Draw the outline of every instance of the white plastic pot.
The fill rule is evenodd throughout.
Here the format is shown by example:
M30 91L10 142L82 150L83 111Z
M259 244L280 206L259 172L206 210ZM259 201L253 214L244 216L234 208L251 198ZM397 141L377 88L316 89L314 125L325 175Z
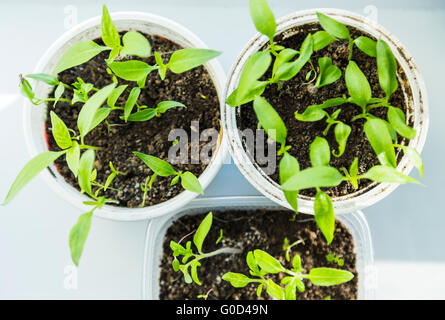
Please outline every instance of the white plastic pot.
M185 48L208 48L205 44L194 34L186 28L171 20L152 14L137 12L121 12L111 14L114 23L119 31L134 30L144 33L163 37ZM72 45L83 40L92 40L101 37L101 17L96 17L82 23L71 29L59 38L47 51L41 59L33 72L37 73L52 73L63 53ZM142 208L125 208L106 205L100 210L96 210L95 215L106 218L125 221L146 219L158 217L177 210L183 207L198 194L189 191L185 191L171 199L153 206ZM31 157L48 150L45 132L46 106L33 106L29 101L25 101L24 110L24 122L25 136ZM66 182L55 167L52 165L42 173L44 179L56 193L75 206L86 211L91 209L81 203L88 198ZM213 158L199 178L200 183L205 189L216 175L220 168L226 154L226 145L224 137L220 146ZM204 65L210 74L217 91L220 101L222 101L225 82L225 75L218 61L214 59ZM40 82L34 82L33 87L37 97L47 97L52 88Z
M404 92L406 104L408 107L407 122L413 121L417 133L415 138L409 142L409 146L421 152L425 142L429 121L428 105L425 86L421 75L411 56L401 43L389 32L376 23L360 15L348 11L333 9L314 9L297 12L280 19L277 23L277 35L291 28L310 23L318 22L316 12L324 13L348 26L354 27L376 38L381 38L389 44L399 64L407 76L412 93ZM246 153L239 135L236 120L237 115L240 111L240 107L234 108L224 104L223 122L229 145L229 150L237 166L250 183L259 191L267 197L281 205L290 208L279 185L266 175L257 164L253 162ZM399 185L384 183L372 183L365 189L333 199L334 210L336 214L353 212L369 206L381 200L390 194ZM268 41L267 37L257 33L248 43L236 60L229 75L225 93L226 98L237 88L243 67L249 57L263 47ZM298 199L299 211L306 213L313 213L313 198L300 195ZM407 176L413 167L404 156L396 168Z
M266 209L272 211L283 210L283 208L263 196L239 196L235 197L201 198L192 201L184 208L178 212L171 214L159 219L151 219L147 227L144 256L144 262L142 272L142 299L149 300L154 300L159 299L161 267L166 267L171 268L171 266L161 266L165 236L168 229L175 221L185 215L204 214L210 211L247 210L259 210ZM377 286L376 270L374 264L374 255L370 229L365 217L362 212L359 211L348 214L341 215L338 220L344 223L353 236L354 249L356 256L356 269L358 273L358 299L363 300L375 299L375 293Z

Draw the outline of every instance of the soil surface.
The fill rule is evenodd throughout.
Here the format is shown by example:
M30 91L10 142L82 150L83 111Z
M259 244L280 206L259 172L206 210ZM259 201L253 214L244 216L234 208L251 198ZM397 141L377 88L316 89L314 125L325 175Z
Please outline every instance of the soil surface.
M209 234L204 242L203 252L210 252L223 247L234 247L242 249L242 254L224 255L218 255L207 259L201 260L202 266L198 268L198 275L202 285L193 284L186 284L180 271L174 272L172 265L173 257L169 244L172 239L178 243L185 235L189 235L180 244L184 244L193 238L193 233L198 227L205 215L184 216L174 222L167 231L163 246L163 257L161 262L160 287L160 299L194 299L209 292L208 299L223 299L227 300L238 299L244 300L263 299L271 299L264 291L259 299L256 294L256 286L251 284L244 288L235 288L229 283L221 279L226 272L236 272L248 275L248 268L245 258L248 252L255 249L264 250L279 260L285 266L291 269L291 264L285 260L285 252L282 247L285 236L292 243L299 240L304 241L293 247L290 256L291 260L296 253L301 255L303 270L307 272L314 267L325 267L345 269L356 275L351 281L337 286L327 287L312 286L309 281L304 280L306 290L302 293L297 292L297 300L315 300L328 298L340 300L347 299L357 299L358 289L358 275L356 269L356 258L353 237L346 227L337 220L334 239L331 245L327 245L312 216L303 214L296 215L296 221L289 221L295 215L289 211L257 210L259 211L237 211L213 212L213 224ZM344 266L340 267L333 262L328 262L326 257L329 253L344 259ZM224 236L219 243L215 244L222 228ZM281 276L276 276L274 280L279 281Z
M328 99L348 95L344 77L345 70L349 62L348 57L349 52L347 40L338 40L321 50L314 52L311 59L318 72L318 59L322 57L330 57L333 64L339 67L342 72L341 78L332 84L319 88L315 88L315 80L310 83L304 78L311 69L309 62L293 79L282 83L282 89L278 90L278 85L269 85L262 96L272 105L282 118L286 125L288 132L287 144L293 147L288 152L299 160L301 170L311 166L309 156L310 145L317 136L322 136L327 125L326 118L316 122L304 122L296 120L294 115L295 111L302 113L308 106L322 103ZM339 169L343 167L349 169L355 157L359 157L359 174L363 174L379 162L363 130L365 120L350 121L361 112L361 108L350 103L325 109L331 116L338 108L342 109L338 119L352 128L344 154L338 158L331 155L330 165ZM363 72L368 80L372 90L372 97L384 97L384 93L380 88L377 71L376 59L367 55L354 46L352 58ZM275 38L277 43L286 47L298 50L308 34L322 30L321 26L317 23L294 28ZM258 122L251 103L238 108L238 127L242 130L249 128L253 130L257 129ZM398 72L402 80L396 92L390 98L391 105L401 109L407 113L402 86L410 93L406 76L399 65ZM333 197L343 196L356 191L349 182L343 182L339 186L323 190ZM333 125L325 137L330 145L331 150L338 150L338 145L335 138ZM372 114L386 120L387 116L387 108L373 108ZM351 27L348 27L353 39L363 35L375 39L371 36ZM279 183L278 164L281 157L277 157L277 169L270 176L275 182ZM359 180L359 191L373 182L368 180ZM305 196L315 196L315 189L309 189L299 192ZM270 78L272 71L272 66L264 76L264 80ZM399 137L399 144L405 144L404 139ZM402 156L398 153L398 162ZM265 149L269 150L266 144Z
M137 104L155 108L160 101L174 100L182 103L188 107L170 109L159 118L156 117L146 122L125 122L119 118L124 112L120 110L112 111L107 120L111 125L109 129L103 122L85 137L85 143L102 149L96 152L97 183L104 184L111 171L109 164L111 160L116 170L126 173L126 175L118 175L110 186L118 191L109 189L103 194L108 198L118 200L118 205L125 207L139 207L142 202L143 192L140 187L153 172L131 152L137 151L167 160L169 150L177 136L169 140L169 134L172 129L184 129L188 136L187 147L189 160L191 156L191 132L201 134L205 129L214 128L220 132L220 116L219 101L216 89L209 74L203 66L181 74L174 74L168 71L163 82L156 71L150 73L147 79L146 88L141 91ZM59 79L66 84L73 84L78 77L100 89L112 82L112 78L106 71L106 65L104 61L110 52L106 51L87 62L59 74ZM53 109L69 128L75 130L77 126L77 118L83 103L76 103L72 106L65 102L59 102L54 110L50 104L48 108L47 128L50 150L59 150L52 136L49 111ZM157 177L147 196L146 207L171 199L183 191L180 183L170 187L171 178ZM181 48L177 45L162 38L146 35L154 51L160 52L165 63L169 60L171 53ZM175 164L174 168L179 171L190 171L199 177L208 164L200 162L196 165L187 160L187 164ZM70 184L78 188L77 181L66 164L64 156L56 161L58 170ZM124 106L129 93L136 83L119 79L119 84L129 84L126 90L115 105ZM199 142L199 149L212 142L211 156L218 142L208 138ZM152 65L156 62L152 55L146 59L135 57L127 57L121 60L142 60ZM65 90L64 98L72 99L72 90ZM197 121L200 125L192 124L192 121ZM102 40L96 40L100 45Z

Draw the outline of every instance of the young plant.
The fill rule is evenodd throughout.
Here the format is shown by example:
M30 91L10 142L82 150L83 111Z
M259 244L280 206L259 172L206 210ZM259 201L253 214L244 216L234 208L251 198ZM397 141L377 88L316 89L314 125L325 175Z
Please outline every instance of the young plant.
M336 263L339 267L343 267L344 265L344 260L342 259L342 255L336 256L334 254L330 253L331 254L327 254L326 257L327 262L332 262Z
M172 265L175 272L180 271L183 273L185 283L190 283L194 282L199 285L201 285L197 272L197 268L201 266L200 261L220 254L238 254L242 252L240 249L227 247L218 249L209 253L204 253L202 250L203 244L211 228L213 220L213 215L210 211L203 220L196 231L193 238L193 244L195 245L197 252L194 252L191 241L187 241L185 247L180 244L180 242L171 241L170 244L174 259Z
M156 157L138 152L132 152L141 160L153 171L156 176L167 177L173 176L173 178L170 185L173 186L181 180L181 184L184 189L191 191L196 193L203 194L203 189L197 177L192 173L188 171L183 173L175 170L172 165L165 161ZM153 176L151 180L154 180Z
M348 29L346 26L334 19L322 13L317 12L318 21L322 27L325 31L320 31L314 34L314 50L317 51L322 49L331 43L339 39L348 40L349 48L349 54L348 59L351 60L352 56L352 51L354 44L362 51L366 54L372 57L376 57L376 42L368 37L362 36L355 39L352 38Z
M341 77L342 73L339 67L336 66L332 64L332 59L328 57L321 57L323 58L319 58L318 62L319 66L319 74L317 78L315 86L318 88L331 84L338 80Z
M241 75L238 86L227 99L226 103L233 107L239 106L247 103L263 93L266 87L271 84L277 84L280 89L283 82L287 81L295 77L310 60L313 50L313 39L310 33L306 38L298 51L290 48L286 48L276 45L273 40L276 30L276 25L275 18L266 0L250 0L250 14L257 30L269 38L269 50L258 52L249 57L244 66ZM272 55L276 57L272 69L272 74L270 78L266 80L259 80L266 72L269 68L272 62Z
M291 249L301 243L304 243L303 239L302 241L301 239L296 241L291 244L289 242L286 236L284 239L283 248L284 252L285 250L285 255L286 261L290 262L290 257Z
M313 268L306 274L302 267L301 257L295 254L292 260L292 267L289 269L285 267L275 258L264 251L257 249L248 253L246 259L247 264L249 268L250 277L240 273L229 272L223 275L222 279L231 283L234 288L241 288L253 283L258 284L257 291L257 296L260 297L265 288L267 294L276 299L281 300L296 300L297 296L297 289L300 293L305 291L305 285L303 281L305 279L309 280L313 285L320 286L332 286L341 284L350 281L354 276L350 271L323 267L319 268ZM281 281L281 285L272 280L272 275L276 274L285 274Z

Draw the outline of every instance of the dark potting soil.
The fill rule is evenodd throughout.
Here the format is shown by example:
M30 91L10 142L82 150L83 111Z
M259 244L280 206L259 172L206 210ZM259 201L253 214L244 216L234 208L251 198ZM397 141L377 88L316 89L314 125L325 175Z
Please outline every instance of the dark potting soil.
M125 122L119 118L124 113L120 110L112 111L107 120L111 124L110 131L103 122L85 137L85 144L102 148L96 154L96 160L94 166L97 170L97 182L104 184L111 171L109 164L111 160L116 170L126 173L126 175L118 175L110 186L118 191L109 189L103 194L108 198L118 200L121 207L139 207L142 202L143 192L140 187L153 172L138 158L131 152L136 151L155 156L168 161L168 151L174 141L168 139L169 132L174 129L184 129L189 139L187 146L189 160L191 156L191 132L200 134L207 128L215 128L219 133L220 127L219 101L216 89L209 74L203 66L181 74L174 74L168 70L163 82L155 70L147 78L146 88L141 91L137 104L154 107L161 101L174 100L182 103L188 107L170 109L159 118L154 118L145 122ZM105 60L108 56L108 51L100 54L91 60L81 65L65 71L59 74L59 79L66 84L73 84L78 77L100 89L112 82L112 77L107 73ZM60 150L52 137L49 111L54 110L70 129L77 129L77 118L83 103L76 103L72 106L65 102L59 102L54 109L48 105L47 131L50 150ZM147 196L146 207L171 199L183 191L180 183L170 187L171 178L157 177ZM162 38L146 35L154 51L161 52L164 62L168 61L172 52L181 48L177 45ZM58 170L72 186L78 188L77 181L66 164L64 156L56 161ZM206 163L193 164L188 160L186 164L174 164L175 169L181 171L190 171L199 177L206 167ZM126 90L115 105L123 106L132 88L136 86L136 82L129 82L119 79L119 84L129 84ZM218 142L208 138L208 140L199 142L199 149L210 143L214 144L208 154L212 155ZM124 60L141 60L153 65L155 61L153 56L146 59L130 57ZM72 90L65 90L64 98L72 99ZM192 121L197 121L200 125L192 125ZM100 45L102 40L96 40Z
M163 255L160 266L160 299L194 299L209 292L208 299L239 300L270 299L265 290L259 299L256 294L256 287L253 283L243 288L235 288L221 278L227 272L236 272L248 275L248 268L245 258L248 252L255 249L264 250L279 260L284 266L291 268L290 264L285 259L285 252L282 247L285 236L292 243L299 240L304 241L292 248L290 256L291 260L295 254L300 254L304 271L306 272L315 267L327 267L348 270L354 274L354 278L350 281L340 285L329 287L323 287L313 286L309 281L304 280L306 290L302 293L297 292L297 300L315 300L328 298L340 300L347 299L357 299L358 287L358 275L356 269L356 259L353 238L347 227L337 220L334 241L328 246L314 220L312 215L298 214L295 221L289 221L294 214L288 211L251 210L253 211L237 211L213 212L213 225L203 245L203 252L211 252L219 248L226 247L241 248L242 254L220 255L199 261L203 264L198 269L198 276L202 285L193 284L186 284L181 271L175 272L172 267L173 256L169 244L171 240L178 242L185 236L189 235L180 243L184 245L188 240L192 241L193 235L205 215L184 216L175 221L167 230L163 245ZM328 262L326 257L329 253L344 259L344 266L340 267L333 262ZM219 244L215 243L223 229L223 237ZM282 274L272 279L279 283Z
M315 88L315 81L309 84L305 77L311 68L309 63L305 65L297 76L290 80L282 83L282 87L279 91L277 85L269 85L262 96L272 105L282 118L286 125L288 132L287 143L292 147L288 152L298 159L301 169L311 167L309 155L310 145L317 136L322 136L327 125L325 119L315 122L304 122L296 120L294 114L297 110L301 115L308 106L322 103L328 99L349 95L345 84L344 75L348 62L348 40L338 40L321 50L313 53L311 59L315 67L318 68L318 59L322 57L330 57L333 64L339 67L342 72L341 78L332 84L319 88ZM352 122L353 118L361 113L361 108L351 103L325 109L330 114L341 108L341 112L338 119L347 124L352 128L344 154L338 158L331 155L330 165L339 169L343 167L349 169L355 157L359 157L359 174L363 174L379 162L363 130L364 123L363 119ZM354 46L352 58L363 72L370 83L373 97L384 97L384 93L379 86L376 59L367 55ZM317 22L292 29L276 38L277 43L286 47L298 50L308 33L314 33L322 29ZM237 117L238 127L242 130L247 129L256 130L258 122L251 103L238 108L239 112ZM410 89L402 68L399 66L398 73L402 80L397 90L390 98L391 105L400 108L407 114L402 85L409 94ZM335 197L343 196L355 192L351 184L343 181L339 186L324 189L330 196ZM331 150L338 150L338 145L335 138L333 125L325 137L329 144ZM374 108L371 113L383 119L387 120L387 108ZM348 27L353 39L363 35L375 39L371 36L351 27ZM279 184L278 164L281 157L277 157L277 169L269 177ZM370 180L359 180L359 190L363 189L372 183ZM315 196L315 189L301 190L302 195ZM272 66L265 75L264 81L271 76ZM399 138L399 144L405 144L405 139ZM402 156L399 152L397 156L399 162ZM269 150L266 144L265 151Z

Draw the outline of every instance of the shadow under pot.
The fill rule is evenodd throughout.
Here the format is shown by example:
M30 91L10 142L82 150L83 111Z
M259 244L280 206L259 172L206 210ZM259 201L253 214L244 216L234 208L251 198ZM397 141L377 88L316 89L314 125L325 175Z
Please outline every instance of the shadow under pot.
M51 113L55 113L71 131L71 135L78 135L78 121L83 105L82 98L95 96L97 90L88 90L89 86L100 89L115 83L116 98L104 100L102 108L113 108L106 119L85 136L84 144L96 147L93 167L94 177L93 191L105 185L110 175L115 175L111 183L99 193L114 202L105 204L94 215L117 220L137 220L158 217L182 207L199 194L184 189L181 179L171 186L174 175L167 177L159 175L154 179L154 171L133 153L138 152L171 162L169 151L175 145L179 151L186 151L172 166L176 172L189 172L198 178L201 186L204 190L220 169L225 152L220 121L220 101L225 80L220 64L214 59L184 72L174 72L167 67L164 80L156 69L148 73L145 84L132 80L132 74L120 77L118 66L128 61L137 61L139 68L143 62L147 66L159 65L161 60L167 65L174 52L186 48L205 49L206 45L194 34L179 24L159 16L137 12L111 13L112 19L124 47L122 55L117 57L113 63L107 64L106 60L110 57L110 51L106 50L84 63L58 72L58 79L71 88L66 88L55 106L53 101L46 106L34 106L29 101L25 102L25 125L26 137L30 151L33 156L46 151L59 151L60 147L54 137ZM40 61L34 73L53 74L60 65L61 57L74 45L87 40L93 41L98 46L105 46L101 37L101 17L96 17L73 28L55 42ZM80 192L78 180L62 155L44 174L45 179L54 190L69 202L83 210L91 210L82 202L92 200ZM147 40L152 50L142 57L129 52L124 52L126 43L134 42L135 31ZM51 87L44 83L31 81L36 98L58 98L57 87ZM137 112L153 113L151 119L135 119ZM128 104L132 104L132 112L127 120L123 119ZM164 105L162 112L152 112L165 102L176 102L170 105ZM199 156L204 147L208 150L204 160ZM216 136L205 135L205 129L212 129Z
M324 193L332 199L332 206L335 214L351 212L372 205L387 196L401 183L415 181L407 176L414 166L422 170L420 154L425 141L428 125L428 109L424 84L421 75L412 58L402 44L381 26L357 14L341 10L329 9L320 9L297 12L278 20L273 44L278 51L273 54L268 37L258 33L247 45L236 61L229 75L223 119L229 142L229 149L236 164L243 174L262 194L281 205L292 208L288 201L291 196L285 196L283 190L298 192L298 211L313 214L316 195ZM336 182L321 183L320 188L311 187L291 190L291 182L286 185L279 168L284 151L298 161L300 172L318 165L317 161L336 169ZM384 101L387 96L376 58L376 48L380 39L394 56L394 75L397 87L389 96L388 101ZM320 23L320 13L342 24L346 28L353 42L330 35ZM276 118L281 118L285 131L277 127L277 136L266 135L267 123L273 117L261 116L273 108ZM262 64L260 55L270 51L270 64L260 72L261 67L256 67L258 80L252 72L249 79L246 71L256 55L258 64ZM381 154L379 142L374 143L372 135L379 136L383 132L367 122L384 126L387 152L393 158ZM237 96L236 90L241 93L241 86L251 81L260 88L255 99L251 91L243 97ZM296 74L292 74L292 62L297 67L298 62L307 51L312 51ZM361 84L369 92L371 98L364 102L356 99L362 92ZM370 168L393 171L382 179ZM311 185L309 174L306 179L294 180L294 185ZM394 170L403 175L402 179L393 179ZM285 69L287 63L291 67L280 74L280 68ZM328 151L318 158L325 145ZM355 181L349 178L353 175L360 178ZM285 143L280 143L280 135L284 137ZM355 91L354 84L361 88ZM365 41L353 41L360 38Z
M145 299L221 299L225 300L284 299L311 300L318 299L372 299L373 288L369 271L372 264L372 251L369 232L366 222L361 213L347 214L336 220L336 229L337 235L329 247L324 240L312 216L303 214L295 215L290 211L274 206L257 204L249 209L212 206L193 208L193 204L191 209L186 209L174 218L149 228L150 234L146 249L146 274L144 286ZM202 237L204 228L209 233ZM262 275L252 275L255 270ZM213 209L213 213L208 213L209 208Z

